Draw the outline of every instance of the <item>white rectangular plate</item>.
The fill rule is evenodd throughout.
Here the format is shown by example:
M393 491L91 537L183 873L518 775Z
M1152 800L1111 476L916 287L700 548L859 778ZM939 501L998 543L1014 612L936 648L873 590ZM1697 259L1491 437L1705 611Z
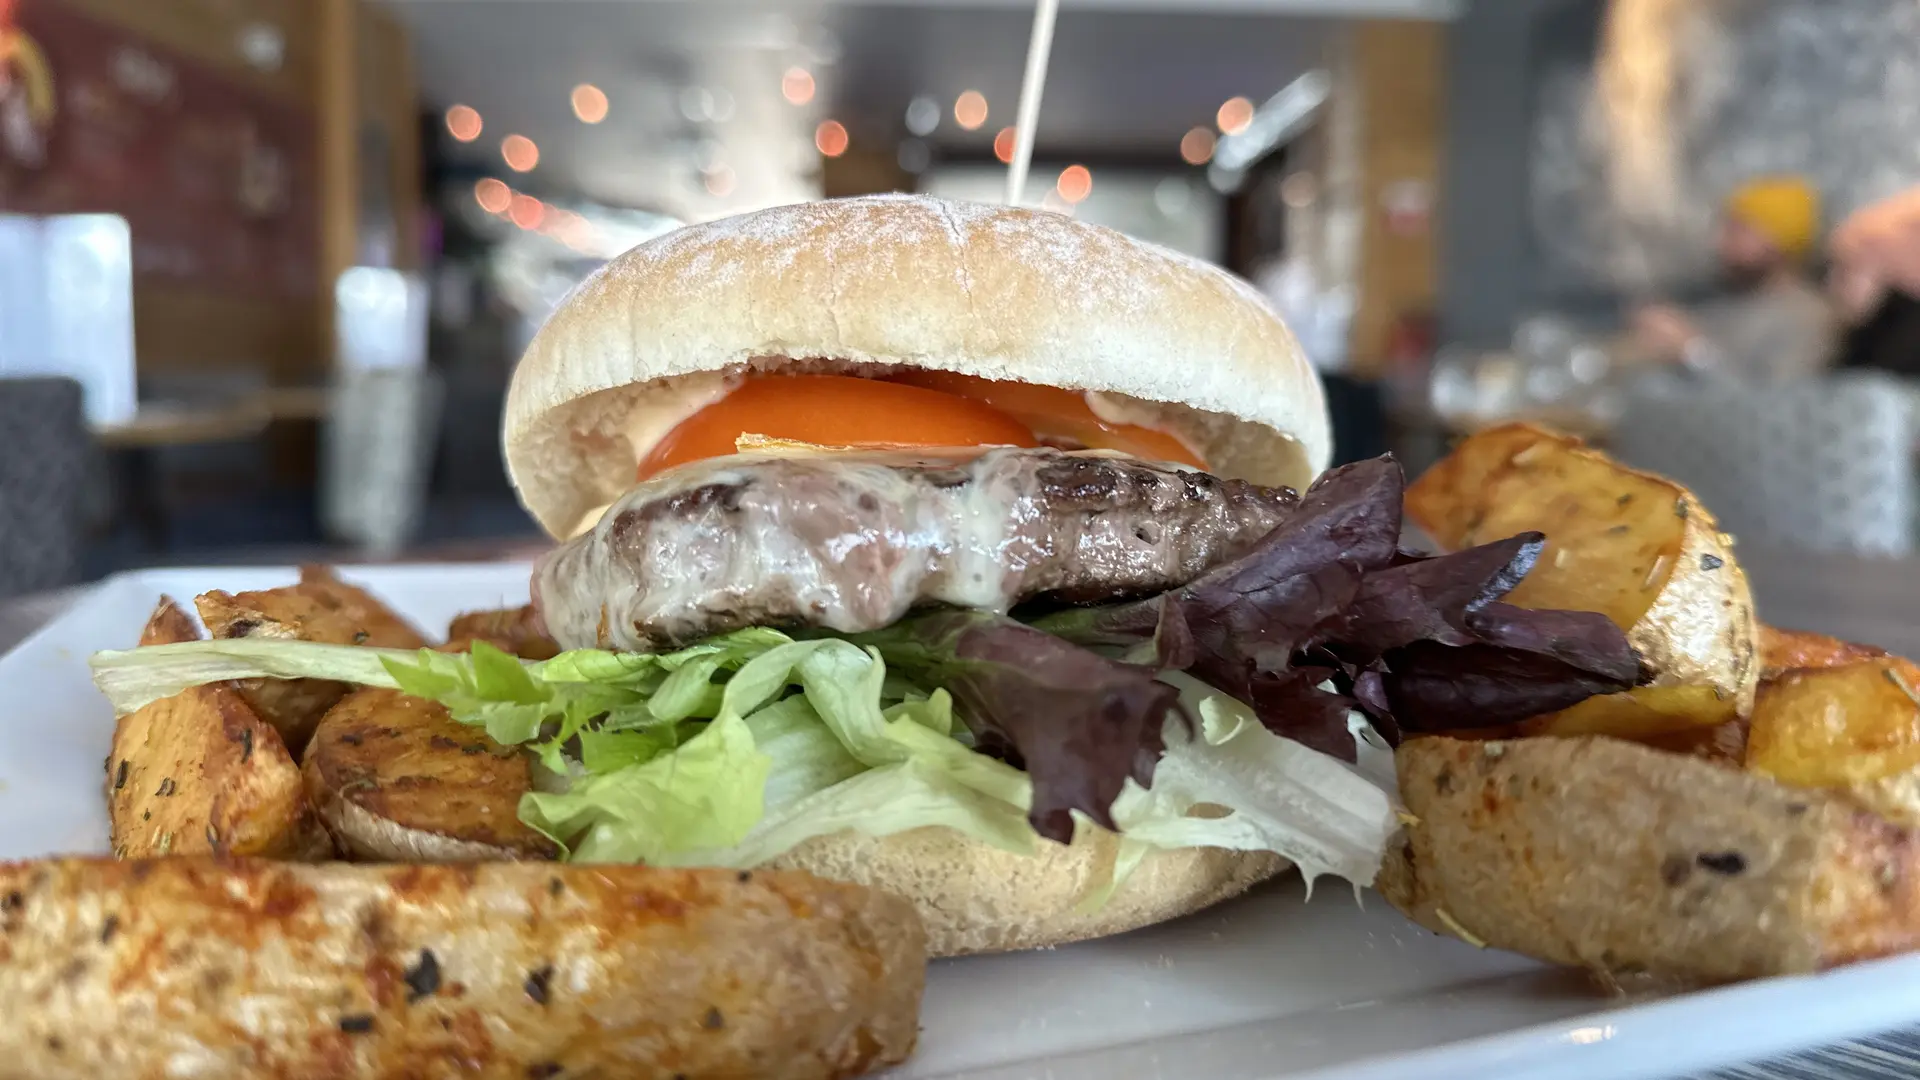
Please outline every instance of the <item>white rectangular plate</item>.
M1769 980L1724 990L1636 1003L1601 997L1584 977L1429 934L1398 917L1379 897L1326 884L1307 902L1291 880L1185 920L1112 939L1044 952L940 962L928 979L920 1052L896 1076L918 1080L960 1076L997 1080L1107 1080L1118 1077L1319 1078L1540 1076L1598 1078L1673 1075L1920 1022L1920 958L1897 958L1812 977ZM185 602L202 590L265 588L295 580L291 568L154 570L110 579L0 662L0 859L106 851L103 775L113 718L87 676L86 657L95 650L130 647L161 593ZM344 574L384 597L431 634L459 611L525 602L525 565L369 567Z

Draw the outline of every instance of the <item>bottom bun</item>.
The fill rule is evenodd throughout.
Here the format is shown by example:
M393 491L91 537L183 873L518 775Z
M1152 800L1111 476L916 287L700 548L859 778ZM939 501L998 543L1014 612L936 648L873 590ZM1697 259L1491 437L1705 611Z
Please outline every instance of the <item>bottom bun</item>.
M1151 851L1105 905L1088 914L1075 910L1099 878L1112 868L1119 838L1104 830L1086 828L1070 846L1041 841L1032 855L1015 854L981 843L947 827L930 827L882 837L847 831L810 840L768 864L770 868L807 870L822 877L865 885L906 898L916 906L926 927L930 954L948 956L1046 947L1120 933L1195 912L1236 895L1292 865L1276 853L1197 848Z

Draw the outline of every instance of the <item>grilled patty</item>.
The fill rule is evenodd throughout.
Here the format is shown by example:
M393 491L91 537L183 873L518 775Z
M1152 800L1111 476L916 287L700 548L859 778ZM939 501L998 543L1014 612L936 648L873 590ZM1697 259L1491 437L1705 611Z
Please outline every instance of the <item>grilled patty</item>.
M1033 597L1086 602L1157 592L1185 583L1219 562L1239 555L1273 527L1298 500L1295 492L1117 457L1043 449L996 449L963 464L902 456L724 458L682 467L640 485L609 510L594 529L549 553L536 568L532 588L546 628L563 648L659 649L746 626L811 626L853 633L887 626L915 607L940 604L1000 611Z

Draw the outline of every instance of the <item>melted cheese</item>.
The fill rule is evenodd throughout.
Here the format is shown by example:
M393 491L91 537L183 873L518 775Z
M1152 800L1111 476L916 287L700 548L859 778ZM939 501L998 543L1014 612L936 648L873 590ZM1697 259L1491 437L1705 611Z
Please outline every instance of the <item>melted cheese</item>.
M1043 555L1029 526L1037 519L1027 470L973 465L973 482L942 489L889 466L936 456L915 453L838 455L831 465L783 455L747 454L690 463L643 482L598 516L577 538L542 560L534 575L548 629L564 647L649 648L646 627L676 634L701 623L709 605L729 605L773 582L781 582L818 626L849 632L890 625L919 600L1002 612L1010 605L1028 568ZM763 481L724 515L698 512L647 514L645 510L710 489L746 489L767 460L783 460L791 466L771 489ZM623 516L645 514L647 527L621 539Z

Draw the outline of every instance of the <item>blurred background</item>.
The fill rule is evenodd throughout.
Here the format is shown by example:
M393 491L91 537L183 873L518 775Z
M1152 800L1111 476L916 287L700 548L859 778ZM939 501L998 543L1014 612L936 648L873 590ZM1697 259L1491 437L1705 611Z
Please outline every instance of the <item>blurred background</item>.
M1033 11L1019 0L776 3L672 0L0 0L0 597L53 590L125 567L173 563L500 557L541 543L507 488L496 442L504 391L520 349L559 297L610 256L680 224L798 200L896 190L998 200ZM1393 449L1417 470L1461 433L1513 417L1556 422L1693 485L1743 539L1808 551L1903 556L1914 534L1912 376L1920 367L1920 178L1920 0L1068 0L1060 16L1027 201L1216 261L1254 281L1287 318L1329 383L1343 461Z

